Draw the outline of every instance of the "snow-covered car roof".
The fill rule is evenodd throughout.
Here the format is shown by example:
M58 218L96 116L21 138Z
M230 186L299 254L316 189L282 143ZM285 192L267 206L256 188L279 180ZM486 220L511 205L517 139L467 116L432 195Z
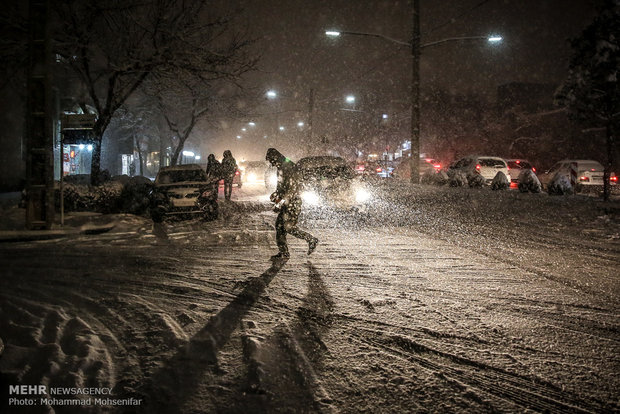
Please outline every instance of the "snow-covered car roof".
M340 157L330 156L314 156L310 157L306 157L299 160L297 164L300 168L307 169L317 168L324 167L333 167L348 166L348 163L344 159Z
M304 179L317 178L337 178L337 177L350 179L354 177L355 173L350 165L341 157L327 156L314 156L300 159L296 164L301 168Z
M581 167L593 168L600 169L604 169L603 165L599 162L595 160L573 159L567 159L557 162L560 163L576 163Z

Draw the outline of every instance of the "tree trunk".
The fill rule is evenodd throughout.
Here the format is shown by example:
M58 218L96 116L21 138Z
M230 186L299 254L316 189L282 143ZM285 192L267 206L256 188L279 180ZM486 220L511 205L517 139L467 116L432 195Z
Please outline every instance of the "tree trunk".
M95 186L101 184L101 145L102 137L100 133L96 132L94 138L92 154L91 163L91 170L90 177L91 185Z

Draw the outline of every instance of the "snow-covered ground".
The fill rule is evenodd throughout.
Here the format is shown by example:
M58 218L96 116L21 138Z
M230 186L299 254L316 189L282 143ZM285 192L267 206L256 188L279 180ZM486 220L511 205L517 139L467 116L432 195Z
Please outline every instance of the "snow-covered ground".
M147 218L128 215L102 216L82 213L68 217L68 226L77 228L93 222L116 224L110 231L99 234L71 233L59 239L0 244L0 337L7 346L0 360L4 409L11 398L35 400L36 406L12 405L2 412L194 412L611 412L620 410L620 287L617 267L620 257L620 203L579 196L554 196L482 189L416 186L391 181L377 186L375 211L363 220L303 220L301 225L321 239L317 252L307 257L304 243L291 239L292 258L284 264L267 260L275 252L274 219L263 188L247 186L234 190L232 203L220 202L221 218L213 222L192 221L169 223L155 229ZM47 385L46 392L70 389L70 396L9 395L9 384ZM6 206L2 215L2 226L17 225L24 211ZM85 395L76 392L91 389L113 394Z

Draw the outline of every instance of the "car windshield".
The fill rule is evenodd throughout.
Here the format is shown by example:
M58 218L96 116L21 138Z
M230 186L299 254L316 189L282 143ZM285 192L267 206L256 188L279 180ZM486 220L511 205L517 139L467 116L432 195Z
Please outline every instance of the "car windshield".
M497 159L487 158L482 158L480 159L479 160L479 164L484 167L505 167L505 162L501 160Z
M267 166L267 162L265 161L249 161L251 162L247 162L243 165L247 168L245 169L257 169L266 168Z
M354 177L355 174L351 167L342 158L318 157L300 159L298 163L303 175L304 179L319 179L326 178L330 179L341 178L349 179Z
M512 169L531 169L532 167L530 163L526 161L510 161L509 163L508 161L508 166Z
M599 163L594 161L592 162L585 162L579 163L579 170L582 171L604 171L604 167Z
M207 177L205 171L201 169L188 169L186 170L177 170L161 171L158 175L156 181L159 184L169 184L181 182L192 182L207 181Z

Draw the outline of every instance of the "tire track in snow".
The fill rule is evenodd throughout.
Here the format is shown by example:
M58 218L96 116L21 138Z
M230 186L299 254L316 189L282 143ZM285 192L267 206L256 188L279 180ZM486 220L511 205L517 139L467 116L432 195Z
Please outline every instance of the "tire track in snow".
M362 330L366 335L356 332L349 333L359 341L376 347L381 351L386 351L398 356L403 357L439 375L445 376L477 389L482 393L491 393L501 398L510 400L522 407L542 412L555 413L575 412L584 413L593 413L602 410L602 404L595 402L588 402L588 406L583 407L585 401L569 399L565 392L551 385L532 377L523 377L474 361L432 349L409 338L382 332ZM421 355L431 355L425 358Z

